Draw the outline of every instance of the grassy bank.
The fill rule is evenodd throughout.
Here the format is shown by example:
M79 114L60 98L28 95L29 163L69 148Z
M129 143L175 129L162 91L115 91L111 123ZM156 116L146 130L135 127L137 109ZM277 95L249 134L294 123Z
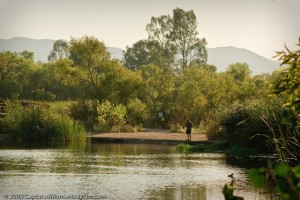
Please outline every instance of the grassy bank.
M19 102L6 102L7 115L1 119L1 124L3 128L5 133L9 134L10 138L15 141L23 141L27 142L46 141L84 141L86 138L85 130L83 126L77 122L72 119L62 112L58 112L57 108L53 109L41 105L37 105L25 107L22 107Z
M175 149L179 152L182 153L191 153L210 152L223 152L229 155L234 155L239 156L256 154L260 153L259 150L256 149L243 147L238 145L230 146L226 142L222 141L215 141L217 142L213 142L205 144L200 144L192 145L185 143L176 145Z

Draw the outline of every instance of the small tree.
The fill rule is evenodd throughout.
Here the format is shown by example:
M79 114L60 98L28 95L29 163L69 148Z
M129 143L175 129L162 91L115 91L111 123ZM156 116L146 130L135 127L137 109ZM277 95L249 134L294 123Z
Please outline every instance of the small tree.
M101 127L108 127L110 131L111 130L113 126L119 126L125 124L126 107L120 104L116 105L111 104L110 102L106 100L97 107L98 117L98 121Z
M126 117L128 121L131 125L137 125L144 124L146 121L148 117L149 113L149 111L146 104L139 100L139 99L136 98L129 101L126 107L127 111L127 117Z

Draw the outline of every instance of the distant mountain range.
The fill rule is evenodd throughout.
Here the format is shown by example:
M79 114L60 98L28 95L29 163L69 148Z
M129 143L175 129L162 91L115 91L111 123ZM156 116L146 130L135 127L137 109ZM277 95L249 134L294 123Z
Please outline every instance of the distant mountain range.
M246 49L244 49L233 47L217 47L215 48L208 48L208 63L216 66L218 71L225 71L229 64L238 62L247 63L252 71L253 75L264 73L271 73L279 68L280 63L266 58ZM45 39L34 39L17 37L10 39L0 39L0 51L11 51L20 52L26 50L33 52L35 56L35 60L38 61L46 62L49 55L52 49L55 40ZM113 47L108 47L107 49L111 54L111 58L116 58L122 60L123 56L123 50L119 48Z

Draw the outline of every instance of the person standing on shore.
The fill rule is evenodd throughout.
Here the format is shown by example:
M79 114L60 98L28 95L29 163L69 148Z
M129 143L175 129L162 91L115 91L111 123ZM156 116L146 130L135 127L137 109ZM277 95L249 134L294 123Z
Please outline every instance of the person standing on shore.
M188 118L186 121L186 125L185 123L187 137L188 139L186 140L191 141L191 135L193 124Z

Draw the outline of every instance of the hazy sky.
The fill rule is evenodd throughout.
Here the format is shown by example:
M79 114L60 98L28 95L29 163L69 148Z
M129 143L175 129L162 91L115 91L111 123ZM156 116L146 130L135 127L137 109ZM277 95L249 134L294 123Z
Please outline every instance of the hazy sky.
M36 39L64 39L69 40L71 36L76 37L80 37L84 35L93 35L103 41L107 46L125 49L127 45L129 46L141 39L147 39L147 33L145 29L152 16L156 17L167 14L172 15L172 11L177 7L187 10L193 10L197 17L199 37L208 39L208 47L232 46L248 49L268 58L274 56L275 52L283 49L285 43L292 49L296 48L295 44L300 36L300 0L0 0L0 39L8 39L14 37L28 37Z

